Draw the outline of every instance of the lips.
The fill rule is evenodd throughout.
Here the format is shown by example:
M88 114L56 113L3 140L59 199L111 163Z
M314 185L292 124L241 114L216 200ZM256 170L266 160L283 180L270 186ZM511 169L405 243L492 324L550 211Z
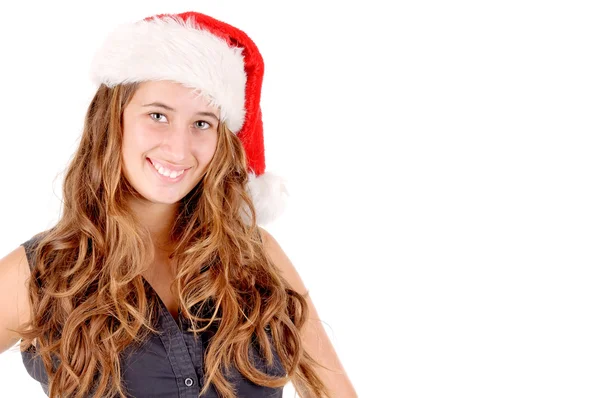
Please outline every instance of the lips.
M169 172L173 171L177 172L188 169L189 167L184 166L180 166L174 165L168 162L156 159L148 158L146 159L149 159L151 163L159 168L161 167Z
M183 168L179 167L180 169L179 171L175 171L170 169L166 169L162 166L158 166L159 164L157 161L155 165L150 158L147 158L149 165L154 171L157 176L160 180L164 182L171 183L177 182L184 178L189 168Z

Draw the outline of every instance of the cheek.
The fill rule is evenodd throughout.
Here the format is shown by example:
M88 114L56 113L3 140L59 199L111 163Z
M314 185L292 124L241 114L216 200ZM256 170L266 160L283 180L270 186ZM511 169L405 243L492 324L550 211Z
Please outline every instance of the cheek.
M129 122L124 121L123 127L122 138L122 148L124 154L129 153L135 148L136 144L136 136L138 135L137 130L135 125Z
M217 141L216 134L215 136L207 137L207 139L202 141L202 142L197 144L195 152L197 157L202 163L206 164L210 162L214 155L216 151Z
M123 134L123 152L133 155L141 153L145 151L152 146L155 138L157 134L151 130L141 125L135 125L124 129Z
M145 157L144 155L152 145L152 134L141 126L124 125L121 153L122 159L123 171L126 178L131 181L132 176L139 173L144 168Z

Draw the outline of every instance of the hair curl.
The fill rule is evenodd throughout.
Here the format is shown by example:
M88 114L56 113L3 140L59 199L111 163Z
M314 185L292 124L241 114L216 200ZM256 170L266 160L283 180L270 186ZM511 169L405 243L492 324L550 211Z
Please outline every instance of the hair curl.
M139 195L122 174L121 144L123 110L135 93L138 83L112 87L100 86L88 108L79 146L68 167L63 186L63 204L61 217L55 226L42 234L33 255L35 266L28 284L32 319L20 329L22 351L34 346L48 373L50 398L68 396L81 397L128 396L121 382L120 354L129 344L142 343L149 333L158 332L154 327L159 303L154 295L148 296L142 273L153 260L154 247L149 232L140 225L127 207L126 197ZM268 257L261 241L253 204L245 188L248 179L244 149L238 137L220 123L215 154L198 185L181 200L170 235L175 245L170 257L176 264L176 277L171 287L184 316L192 321L194 335L201 333L211 325L217 327L205 354L205 379L201 395L213 384L221 397L235 397L234 388L222 372L233 364L248 380L260 385L280 388L292 380L296 388L316 397L329 397L329 392L315 370L319 365L303 348L300 331L307 320L307 303L305 297L294 291ZM256 340L268 364L272 364L271 342L265 330L267 324L271 329L272 343L287 374L275 378L255 367L249 356L250 345Z

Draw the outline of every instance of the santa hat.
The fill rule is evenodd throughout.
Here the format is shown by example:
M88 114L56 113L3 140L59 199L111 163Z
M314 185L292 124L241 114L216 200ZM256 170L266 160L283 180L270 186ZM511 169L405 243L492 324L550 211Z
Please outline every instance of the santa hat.
M112 87L118 84L162 80L171 80L197 90L215 106L219 107L221 121L240 138L245 151L250 178L247 187L256 209L258 224L265 224L277 218L284 209L287 192L282 178L265 171L265 161L262 119L260 105L261 89L264 71L263 59L255 43L241 30L203 14L191 12L176 14L159 14L134 23L121 25L110 34L92 61L91 76L94 83Z

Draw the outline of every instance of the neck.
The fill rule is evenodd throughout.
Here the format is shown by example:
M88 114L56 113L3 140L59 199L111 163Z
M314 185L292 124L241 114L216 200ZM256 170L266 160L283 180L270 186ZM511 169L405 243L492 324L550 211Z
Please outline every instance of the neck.
M144 200L131 198L128 205L138 221L143 226L147 228L151 235L154 245L158 251L167 250L173 245L170 239L170 232L175 219L178 204L168 204L154 203Z

